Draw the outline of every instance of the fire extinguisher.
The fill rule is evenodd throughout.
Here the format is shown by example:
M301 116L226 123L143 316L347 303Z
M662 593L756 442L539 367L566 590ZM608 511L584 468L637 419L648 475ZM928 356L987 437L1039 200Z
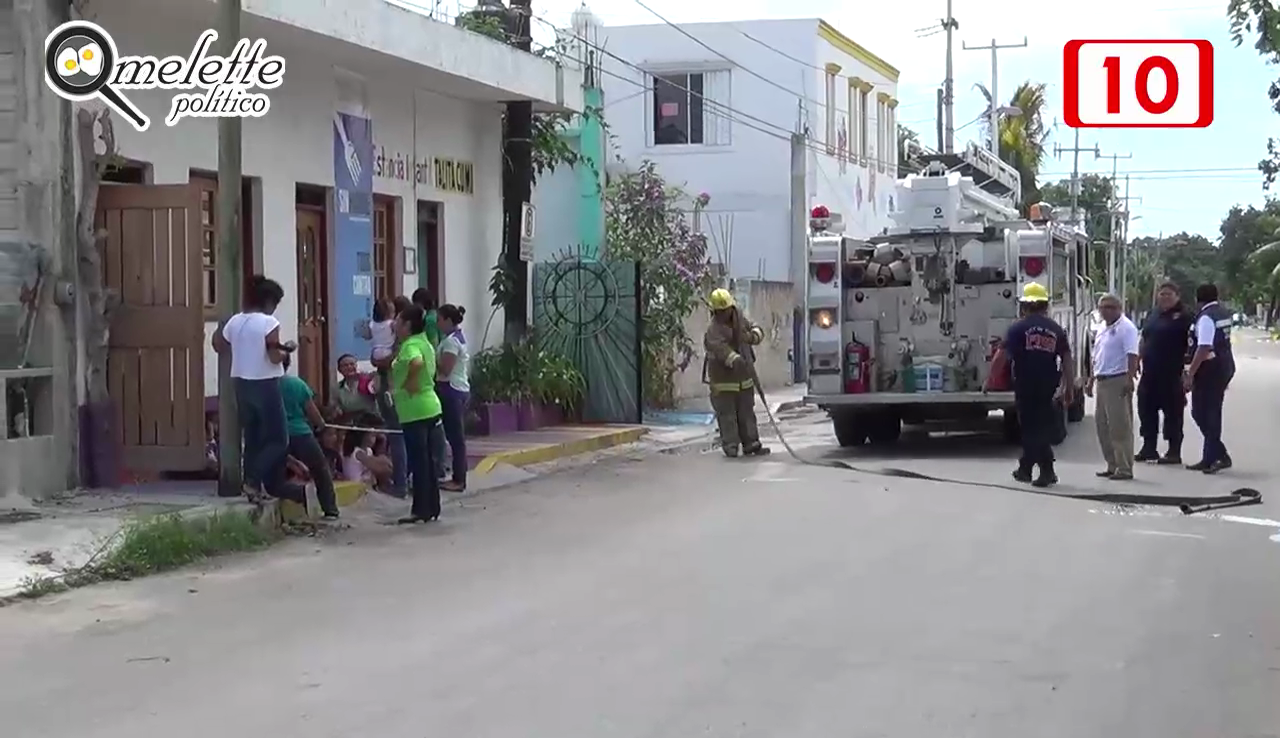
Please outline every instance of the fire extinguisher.
M853 394L869 393L870 389L870 373L871 357L869 347L853 339L847 345L845 351L845 392Z
M1010 389L1012 380L1011 373L1011 368L1007 355L1000 351L1000 341L993 338L989 345L988 360L990 364L987 385L987 389L991 391L1006 391Z

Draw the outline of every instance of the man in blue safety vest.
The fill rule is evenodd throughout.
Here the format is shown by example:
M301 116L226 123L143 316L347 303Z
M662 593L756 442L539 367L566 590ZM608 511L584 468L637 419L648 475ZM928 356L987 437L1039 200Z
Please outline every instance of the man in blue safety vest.
M1191 393L1191 414L1204 439L1203 453L1200 461L1187 467L1192 470L1213 474L1232 466L1232 460L1222 440L1225 393L1235 372L1235 364L1231 344L1232 312L1218 302L1219 293L1215 284L1203 284L1196 289L1196 297L1199 310L1188 336L1187 368L1183 382L1183 390Z

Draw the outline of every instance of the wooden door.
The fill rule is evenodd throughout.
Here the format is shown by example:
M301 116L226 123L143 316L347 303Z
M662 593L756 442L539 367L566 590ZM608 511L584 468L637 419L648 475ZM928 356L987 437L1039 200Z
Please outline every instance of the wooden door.
M326 402L330 379L327 334L327 317L324 215L320 210L299 206L296 210L296 260L298 271L298 375L306 381L321 400Z
M108 384L117 412L117 425L123 452L122 467L136 471L191 471L205 468L204 365L205 347L203 322L201 196L196 185L103 185L98 196L97 228L106 234L102 249L105 285L119 294L119 303L113 312L108 347Z

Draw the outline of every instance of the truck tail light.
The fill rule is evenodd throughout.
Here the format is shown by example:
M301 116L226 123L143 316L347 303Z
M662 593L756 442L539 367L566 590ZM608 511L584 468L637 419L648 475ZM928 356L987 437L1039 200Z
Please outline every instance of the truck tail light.
M835 278L835 264L825 263L815 265L813 271L815 279L822 284L828 284Z
M1044 260L1038 257L1026 257L1022 259L1022 268L1024 273L1031 278L1038 278L1044 271L1045 265Z
M829 310L823 309L818 310L814 310L811 315L811 319L814 326L824 329L831 327L835 322L833 313Z

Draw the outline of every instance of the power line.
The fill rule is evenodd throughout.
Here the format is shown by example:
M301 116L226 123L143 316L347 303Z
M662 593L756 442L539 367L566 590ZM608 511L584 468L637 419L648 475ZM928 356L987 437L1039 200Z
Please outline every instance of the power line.
M793 131L787 129L779 125L705 97L703 93L693 91L688 87L664 79L663 84L703 101L704 106L710 106L715 113L734 123L766 135L790 142ZM650 72L637 64L621 57L601 46L566 29L561 29L542 17L534 15L533 19L543 23L560 32L585 44L600 54L616 61L624 66L647 76ZM648 92L651 88L645 83L601 67L602 74L624 81L642 88L641 93ZM805 145L808 149L820 154L831 155L824 146L806 140ZM866 157L874 166L882 163L880 156L882 152L877 152L876 157ZM886 158L883 162L887 167L891 162ZM768 130L759 126L766 126L775 130ZM753 121L757 126L745 121Z
M1116 174L1136 175L1141 174L1176 174L1199 173L1228 173L1243 172L1258 173L1257 165L1245 167L1195 168L1151 169L1141 170L1137 169L1119 170ZM1039 173L1043 176L1070 176L1070 172L1062 171L1048 171ZM1082 172L1081 176L1088 174L1105 175L1105 172ZM1102 158L1109 158L1104 154Z

